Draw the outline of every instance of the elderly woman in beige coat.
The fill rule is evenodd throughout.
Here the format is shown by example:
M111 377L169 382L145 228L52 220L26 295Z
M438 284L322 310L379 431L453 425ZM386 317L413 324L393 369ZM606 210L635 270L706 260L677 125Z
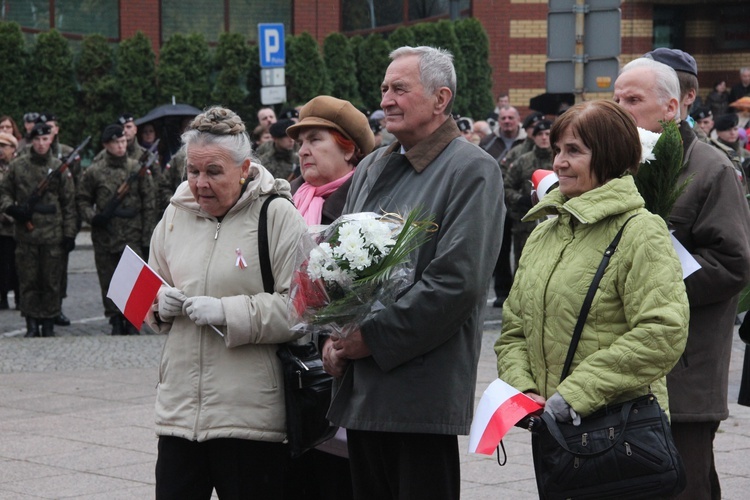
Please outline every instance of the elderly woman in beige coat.
M276 179L260 165L252 162L251 141L239 116L226 108L214 107L197 116L182 137L186 154L187 181L178 188L152 237L150 264L165 281L147 319L154 330L168 334L160 364L156 406L156 430L159 437L156 482L156 499L210 499L214 488L220 498L275 498L283 488L287 452L282 370L276 355L277 345L294 339L296 334L288 329L286 302L298 239L306 230L304 221L292 204L288 181ZM271 201L267 215L270 261L275 283L274 293L264 292L258 256L257 230L262 203L273 193L285 198Z

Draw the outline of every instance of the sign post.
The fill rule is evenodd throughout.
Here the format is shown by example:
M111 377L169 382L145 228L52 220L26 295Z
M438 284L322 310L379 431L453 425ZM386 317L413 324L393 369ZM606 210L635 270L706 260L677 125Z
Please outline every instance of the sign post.
M285 70L285 44L284 25L280 23L259 23L258 28L258 37L261 74L261 104L266 105L278 104L286 101Z
M621 0L549 0L546 76L546 92L551 93L574 93L579 103L585 92L603 92L612 91L619 69L619 58L621 51L621 13L620 8Z

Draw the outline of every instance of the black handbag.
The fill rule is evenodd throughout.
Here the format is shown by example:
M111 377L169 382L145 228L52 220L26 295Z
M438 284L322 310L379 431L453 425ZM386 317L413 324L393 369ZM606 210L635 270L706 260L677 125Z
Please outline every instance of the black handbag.
M332 437L336 433L337 427L331 426L326 416L331 401L333 377L324 371L321 356L315 343L311 341L304 344L291 343L281 344L276 353L281 361L284 381L284 391L287 438L290 454L294 459ZM264 288L267 293L273 293L274 283L268 248L267 213L268 204L279 195L271 195L265 201L260 211L258 233L259 259Z
M652 393L626 402L606 407L583 419L578 426L558 422L547 412L542 413L541 424L533 426L532 444L535 470L540 497L548 500L565 499L632 499L674 496L685 488L686 480L683 464L673 440L667 417ZM619 242L628 219L607 248L583 304L572 338L561 377L561 382L568 375L587 315L602 276Z

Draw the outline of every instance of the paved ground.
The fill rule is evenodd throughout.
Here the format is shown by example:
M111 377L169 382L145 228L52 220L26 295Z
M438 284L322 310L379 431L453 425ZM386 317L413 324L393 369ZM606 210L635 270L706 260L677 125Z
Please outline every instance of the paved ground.
M156 440L153 430L153 411L158 362L164 337L144 333L136 337L109 337L109 326L102 316L97 280L93 267L93 255L85 233L79 237L77 250L72 254L69 296L63 308L75 323L67 328L57 327L57 338L22 339L24 323L16 311L0 311L0 494L0 499L56 499L71 498L91 500L144 499L153 498ZM467 500L512 499L536 499L528 433L514 428L505 441L509 465L498 467L495 458L462 453L462 498ZM725 499L745 499L750 489L750 408L730 404L730 419L722 424L716 442L716 455ZM492 346L499 333L499 310L490 307L487 315L477 389L477 401L486 387L495 377ZM737 399L744 347L738 339L734 346L730 379L730 402ZM467 438L461 437L462 451L468 446Z

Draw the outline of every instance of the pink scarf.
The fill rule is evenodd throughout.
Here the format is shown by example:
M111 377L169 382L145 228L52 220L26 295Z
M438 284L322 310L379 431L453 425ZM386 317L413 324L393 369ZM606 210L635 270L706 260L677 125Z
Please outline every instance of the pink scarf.
M330 194L334 192L353 175L354 169L346 175L336 180L318 187L315 187L306 182L301 185L293 196L294 203L308 225L309 226L317 225L321 224L323 204L325 200Z

